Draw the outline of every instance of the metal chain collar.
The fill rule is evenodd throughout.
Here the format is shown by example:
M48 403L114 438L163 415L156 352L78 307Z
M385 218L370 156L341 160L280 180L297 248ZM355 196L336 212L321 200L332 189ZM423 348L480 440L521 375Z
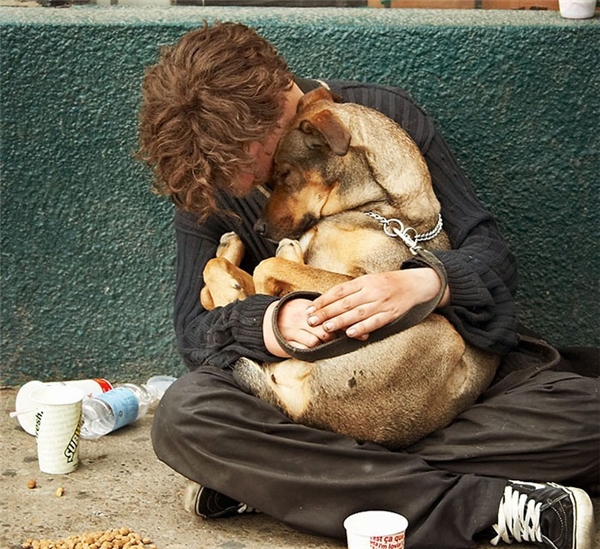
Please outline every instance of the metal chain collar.
M441 213L438 216L438 221L434 229L425 233L419 234L411 227L405 226L401 220L393 218L388 219L374 212L366 212L366 215L374 219L382 224L385 234L391 237L399 237L409 249L413 255L417 255L417 250L420 249L419 242L431 240L440 234L443 224Z

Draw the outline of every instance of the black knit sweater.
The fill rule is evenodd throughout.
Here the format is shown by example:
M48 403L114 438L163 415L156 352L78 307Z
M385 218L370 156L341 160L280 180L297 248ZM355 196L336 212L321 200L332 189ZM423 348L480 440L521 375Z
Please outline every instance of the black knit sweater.
M353 82L330 81L326 84L345 101L357 103L377 109L396 121L412 136L424 155L431 173L435 192L441 204L445 230L454 250L435 252L446 268L452 304L439 310L456 328L466 341L480 348L500 354L506 354L517 343L514 295L517 277L515 260L489 212L484 208L432 120L401 89ZM246 254L242 267L251 272L258 262L274 253L274 246L253 231L253 225L262 210L266 197L256 189L251 195L243 199L221 196L221 206L239 216L215 216L200 224L193 214L180 211L175 212L177 248L175 311L175 327L179 350L188 367L192 369L205 362L221 367L231 366L241 355L266 362L276 360L265 348L262 333L262 321L265 309L275 298L264 296L252 296L245 300L208 312L199 304L199 293L203 284L202 273L206 262L213 257L221 235L234 230L246 244ZM298 83L305 92L319 84L313 81L299 79ZM407 263L402 268L413 266Z

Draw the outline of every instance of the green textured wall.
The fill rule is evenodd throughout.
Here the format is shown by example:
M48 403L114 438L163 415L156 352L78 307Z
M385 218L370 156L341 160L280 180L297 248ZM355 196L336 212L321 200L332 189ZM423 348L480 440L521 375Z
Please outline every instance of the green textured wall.
M171 206L149 193L149 173L130 156L136 145L136 124L143 67L154 60L158 45L172 42L205 19L238 20L256 27L277 45L297 73L305 76L351 78L402 85L438 120L483 200L502 219L502 227L520 259L521 289L518 302L524 321L558 343L598 344L598 265L596 248L598 232L600 27L597 20L565 21L555 12L538 12L240 8L110 8L78 7L67 9L0 8L1 207L2 354L0 383L15 384L31 378L48 379L101 376L117 381L142 380L155 373L179 373L182 369L174 350L171 317L174 248L171 230Z

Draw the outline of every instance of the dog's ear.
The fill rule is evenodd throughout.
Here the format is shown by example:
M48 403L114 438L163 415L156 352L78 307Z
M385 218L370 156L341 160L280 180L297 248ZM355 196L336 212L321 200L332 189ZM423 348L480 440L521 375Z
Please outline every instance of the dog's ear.
M311 148L319 148L326 144L337 156L344 156L348 151L350 145L351 135L336 116L330 110L323 110L310 118L302 121L299 127L302 132L306 134L307 138L307 145Z
M327 88L323 87L319 87L304 94L300 99L297 106L297 112L300 112L306 108L310 105L318 101L325 100L330 101L334 101L334 98L332 94Z

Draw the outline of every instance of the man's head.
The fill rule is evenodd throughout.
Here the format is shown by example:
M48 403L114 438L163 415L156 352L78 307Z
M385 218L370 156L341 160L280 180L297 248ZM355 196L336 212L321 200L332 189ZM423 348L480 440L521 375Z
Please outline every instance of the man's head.
M246 194L253 183L261 183L267 177L274 146L282 129L279 125L290 105L286 99L294 88L293 77L284 60L269 43L248 27L234 23L219 23L212 26L207 25L184 35L174 46L163 49L157 64L148 68L142 85L143 102L140 114L140 155L155 171L155 191L171 197L178 206L205 216L216 210L215 190L220 189L238 195Z

